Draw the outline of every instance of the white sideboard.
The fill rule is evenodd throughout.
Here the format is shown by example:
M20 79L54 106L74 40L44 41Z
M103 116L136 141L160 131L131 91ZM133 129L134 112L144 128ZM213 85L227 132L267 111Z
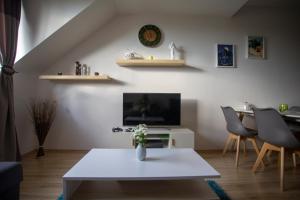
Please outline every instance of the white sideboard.
M172 145L177 148L193 148L194 150L194 133L192 130L185 128L179 128L177 129L171 129L170 134L172 141Z
M192 130L185 128L149 128L148 130L149 140L153 140L157 139L160 140L164 140L168 148L193 148L194 150L194 133ZM132 136L132 132L114 132L113 135L114 141L115 139L119 145L120 143L120 148L134 148L135 145Z

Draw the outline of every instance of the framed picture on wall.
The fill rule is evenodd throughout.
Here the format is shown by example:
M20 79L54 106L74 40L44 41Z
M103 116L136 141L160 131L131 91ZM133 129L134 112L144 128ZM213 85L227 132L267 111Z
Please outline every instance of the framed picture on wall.
M232 44L218 44L216 45L217 59L217 67L223 68L222 67L226 68L230 68L235 67L235 46Z
M247 43L246 47L247 47L246 53L246 57L249 58L260 59L264 59L265 57L265 41L263 36L247 36Z

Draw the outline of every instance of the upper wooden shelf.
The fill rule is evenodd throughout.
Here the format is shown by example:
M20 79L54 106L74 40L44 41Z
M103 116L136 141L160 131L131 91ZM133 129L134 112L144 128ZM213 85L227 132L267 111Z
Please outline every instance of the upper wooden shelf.
M78 81L76 80L83 81L96 81L107 80L111 80L112 78L107 75L92 76L88 76L72 75L41 75L40 74L39 79L44 80L65 80Z
M161 59L148 60L146 59L134 59L130 60L124 59L119 59L118 61L117 59L117 64L121 66L127 67L134 66L148 66L165 67L181 67L185 65L185 61L183 60L179 60Z

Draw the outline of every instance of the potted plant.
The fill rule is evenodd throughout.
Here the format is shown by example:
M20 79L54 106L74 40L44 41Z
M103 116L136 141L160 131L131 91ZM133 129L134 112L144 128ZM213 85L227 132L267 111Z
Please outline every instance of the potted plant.
M137 159L141 161L145 160L146 156L146 148L145 143L146 145L147 126L144 124L140 124L135 128L134 129L133 134L134 142L138 144L136 148L136 153Z
M38 139L39 146L36 157L44 156L44 150L43 145L44 143L51 126L54 120L56 113L56 102L51 100L32 100L29 105L29 109L30 115L35 131L35 133Z

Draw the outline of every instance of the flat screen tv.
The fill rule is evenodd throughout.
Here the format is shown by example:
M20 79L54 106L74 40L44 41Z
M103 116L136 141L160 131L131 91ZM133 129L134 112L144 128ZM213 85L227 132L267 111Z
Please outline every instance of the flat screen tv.
M181 97L180 93L123 93L123 126L129 126L141 124L145 124L149 126L179 126L181 118Z

